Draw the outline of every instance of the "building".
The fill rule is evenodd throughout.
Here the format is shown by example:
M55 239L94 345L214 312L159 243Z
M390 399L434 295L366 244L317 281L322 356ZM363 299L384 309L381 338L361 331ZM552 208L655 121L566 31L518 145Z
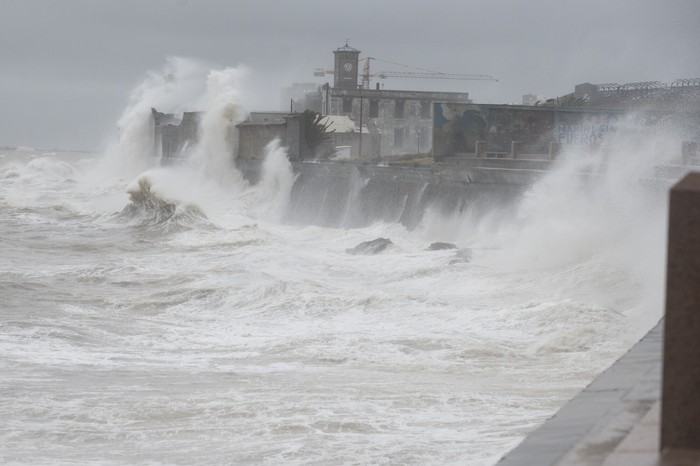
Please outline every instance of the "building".
M429 154L432 149L432 110L434 102L457 103L470 103L469 93L392 90L379 89L378 85L373 89L369 89L359 83L360 51L347 45L334 50L334 79L333 86L326 84L321 89L322 115L345 115L353 120L358 128L365 128L370 133L380 135L379 154L370 154L370 156L390 157L411 154ZM360 153L361 158L366 158L367 154L362 149Z
M679 159L688 164L697 157L697 149L700 142L700 113L669 111L662 108L640 109L577 107L549 105L527 106L480 104L438 104L434 107L434 140L433 155L436 160L443 161L451 159L490 158L554 160L562 150L577 154L578 150L607 152L616 135L634 136L640 140L648 140L656 135L662 135L665 141L677 143Z
M583 83L576 85L572 94L574 98L584 99L586 107L637 109L651 109L672 112L680 111L694 113L700 113L700 78L694 79L679 79L669 84L656 81L628 83L624 84L612 83L599 84Z
M318 84L312 83L293 83L291 86L282 88L280 94L281 99L280 104L280 110L284 112L302 112L305 110L312 110L321 114L321 95Z
M154 154L166 161L172 158L176 158L184 155L193 142L198 141L201 115L201 112L185 112L181 115L158 112L156 109L152 108L151 113L153 132L154 150Z
M469 93L395 90L380 89L379 85L370 90L368 57L365 62L360 85L360 51L346 44L334 51L333 86L327 83L322 86L310 83L296 83L280 91L282 112L252 112L246 121L236 126L234 156L241 159L256 159L262 156L264 145L277 136L288 148L291 161L330 158L326 145L338 148L337 157L366 160L407 155L430 155L433 149L433 109L435 103L454 104L470 104ZM152 110L156 145L155 151L165 160L182 157L198 139L200 113L190 112L181 117ZM351 127L345 124L337 128L331 128L320 146L313 133L323 124L332 123L331 118L321 122L309 122L309 114L304 110L310 110L327 117L344 117L351 122ZM433 77L459 79L496 79L483 75L447 75L443 73L429 73L385 72L374 76Z
M618 129L618 122L624 114L623 110L615 110L545 106L530 106L475 104L435 104L433 158L440 160L457 157L466 158L493 158L554 159L562 147L601 148Z
M236 126L238 137L234 152L235 158L242 159L263 159L265 155L265 147L275 138L279 139L281 145L287 148L289 159L295 161L304 158L312 158L311 151L304 137L304 122L300 114L292 114L281 112L251 112L246 120Z
M287 148L289 160L316 159L313 148L309 144L307 133L308 122L304 119L305 113L265 112L251 112L245 121L236 125L231 136L234 143L231 154L232 158L255 160L264 158L266 145L275 138L279 139L281 144ZM151 108L154 140L154 153L166 164L179 160L187 156L189 151L200 139L202 112L186 112L180 116L160 112Z
M536 95L534 94L526 94L522 96L522 105L531 106L532 106L536 105L539 101L543 100Z

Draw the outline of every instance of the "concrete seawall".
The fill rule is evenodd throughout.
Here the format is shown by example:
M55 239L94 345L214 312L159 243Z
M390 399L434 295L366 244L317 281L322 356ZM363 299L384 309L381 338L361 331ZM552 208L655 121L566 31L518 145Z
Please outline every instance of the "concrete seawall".
M287 221L333 227L362 227L377 221L398 222L409 228L414 228L428 209L435 209L444 214L463 213L467 211L476 215L496 209L511 210L528 187L547 172L543 170L518 167L504 168L432 164L424 166L383 166L352 163L312 162L296 162L292 164L296 177L287 214ZM240 160L237 166L251 183L256 183L261 175L261 163L256 161Z

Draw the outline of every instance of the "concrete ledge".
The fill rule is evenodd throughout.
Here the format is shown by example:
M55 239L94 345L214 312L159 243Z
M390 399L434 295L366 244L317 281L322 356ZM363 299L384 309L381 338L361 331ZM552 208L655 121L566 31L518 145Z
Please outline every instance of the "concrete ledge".
M663 319L646 336L602 374L499 462L498 466L602 465L633 429L638 425L660 398L663 330Z

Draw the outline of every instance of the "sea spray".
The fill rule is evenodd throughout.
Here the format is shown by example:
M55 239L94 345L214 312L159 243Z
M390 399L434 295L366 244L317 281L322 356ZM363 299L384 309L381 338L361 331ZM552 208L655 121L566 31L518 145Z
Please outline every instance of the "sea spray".
M192 156L191 163L198 169L200 177L213 180L234 190L240 190L246 185L242 176L235 166L234 157L237 140L236 125L245 120L247 113L239 104L239 93L238 89L243 71L239 69L229 67L222 70L211 70L207 76L206 109L201 122L201 135Z
M87 169L81 178L80 189L104 194L108 192L110 198L94 196L112 211L124 208L128 212L120 214L122 219L138 211L138 216L154 222L168 216L168 209L156 209L156 205L177 205L176 215L186 206L202 206L219 214L241 207L241 192L248 186L234 165L235 127L248 114L238 103L240 82L245 73L245 68L214 70L201 61L171 56L160 70L148 72L140 84L130 93L127 105L118 122L119 134L118 143L109 147L100 161ZM174 115L189 110L203 110L198 131L198 138L183 153L182 163L167 167L161 167L160 143L157 139L152 112L154 108ZM154 194L166 204L144 202L149 196L135 200L133 195L135 191ZM114 189L130 191L122 194L115 193Z
M265 148L265 158L262 167L262 173L261 180L255 188L258 192L261 203L265 205L264 209L275 220L281 220L289 203L291 192L295 179L291 164L288 158L288 153L286 148L281 146L279 138L274 138Z
M232 208L244 209L252 215L281 219L288 202L294 179L285 148L281 147L279 141L272 141L266 149L262 183L251 188L235 166L237 135L236 125L245 120L248 113L240 104L243 82L247 74L245 67L206 70L204 63L172 56L160 71L149 73L130 95L128 104L118 123L120 136L118 145L108 151L93 182L98 185L108 179L113 184L120 185L137 177L128 191L131 197L127 210L138 210L141 216L147 208L166 204L145 202L154 193L165 196L167 205L185 203L201 204L222 213ZM194 108L202 110L196 140L191 142L178 167L160 167L160 153L152 113L153 108L168 112L177 112ZM159 218L169 209L155 209L161 212L153 218ZM134 192L145 194L135 199Z
M606 151L570 150L562 161L528 191L518 209L517 215L510 224L503 225L498 233L511 265L529 268L560 266L585 260L600 254L609 254L623 246L628 247L653 229L660 240L663 235L663 215L666 199L665 190L654 188L654 168L671 160L675 155L662 135L642 142L637 136L633 127L612 139Z
M555 297L563 290L571 296L591 302L592 295L599 305L624 314L629 318L628 331L632 338L639 337L657 321L662 312L667 192L671 182L655 178L656 167L673 161L677 154L673 140L663 133L647 134L631 118L603 149L595 150L573 149L562 155L564 159L526 193L513 220L500 225L492 236L499 251L493 256L494 266L531 275L556 272L556 280L542 284L541 289L548 289ZM588 276L587 281L581 281L580 276Z
M209 68L205 64L195 60L179 57L169 57L160 71L150 71L142 81L129 95L128 103L117 124L119 133L118 142L107 149L100 172L103 178L117 177L129 179L149 168L159 165L160 159L160 145L155 136L152 108L165 109L170 112L180 113L189 108L197 108L202 105L204 90L204 77Z

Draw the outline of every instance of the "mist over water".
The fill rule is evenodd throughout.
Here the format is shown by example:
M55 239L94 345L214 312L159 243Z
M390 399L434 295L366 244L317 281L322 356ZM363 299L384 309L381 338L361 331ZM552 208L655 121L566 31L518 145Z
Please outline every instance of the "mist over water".
M250 186L232 164L233 127L247 115L240 101L239 70L210 71L179 58L137 87L121 120L120 144L103 154L4 152L0 155L0 239L1 243L0 387L4 401L0 406L0 461L9 464L208 464L492 464L623 353L661 317L667 180L655 176L655 167L676 154L660 135L641 141L621 135L606 153L570 152L508 212L428 209L415 229L408 230L393 217L359 228L330 228L287 220L295 175L278 140L267 145L261 182ZM164 107L168 102L206 107L200 145L191 148L185 164L161 168L152 155L153 141L147 127L151 106ZM376 255L350 255L345 250L375 238L390 238L395 245ZM436 241L456 243L457 250L426 250ZM358 174L357 192L365 186Z

